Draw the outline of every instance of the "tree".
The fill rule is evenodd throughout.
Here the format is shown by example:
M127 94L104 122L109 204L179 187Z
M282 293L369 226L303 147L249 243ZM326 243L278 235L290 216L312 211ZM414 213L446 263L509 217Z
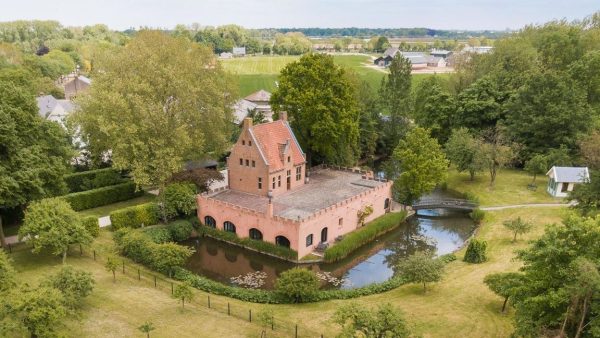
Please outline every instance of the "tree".
M182 309L185 308L185 303L186 299L189 303L192 300L194 295L192 287L188 282L184 282L186 283L179 284L175 286L173 293L173 298L181 300L182 308Z
M504 111L502 106L507 96L503 91L499 89L496 80L490 76L486 76L479 79L473 83L458 95L457 100L457 108L456 117L454 121L455 126L465 127L473 131L482 131L491 128L495 128L499 121L503 120L504 116Z
M447 173L448 162L437 141L428 135L428 131L419 127L417 127L408 132L405 139L401 140L393 154L392 161L397 163L400 170L400 175L395 181L393 187L394 193L397 200L405 205L411 204L424 194L433 190L437 184L443 181Z
M482 263L488 260L487 255L487 243L485 240L481 240L474 238L470 240L464 255L463 261L470 263Z
M171 178L166 183L181 182L190 182L196 185L196 190L200 192L204 192L208 191L209 187L213 182L223 180L223 175L218 171L210 169L200 168L186 170L173 174Z
M593 169L600 170L600 131L596 130L586 137L579 142L579 149L584 160L586 165Z
M181 182L183 183L172 183L166 186L160 193L159 198L164 217L163 216L165 223L169 219L179 216L185 216L190 215L197 209L196 200L196 189L194 184Z
M263 328L261 335L261 337L263 333L266 338L266 329L269 327L273 327L275 323L274 317L274 313L272 309L263 309L265 310L259 312L257 316L259 321Z
M155 330L155 328L152 322L148 321L138 327L138 330L142 332L143 333L145 333L147 338L150 338L150 332L154 330Z
M514 293L516 288L520 286L523 282L523 274L515 272L508 272L506 273L495 273L487 275L484 279L484 283L495 293L500 296L505 298L504 299L501 311L503 314L509 299Z
M437 75L427 77L416 86L414 94L414 114L415 122L419 125L430 129L433 137L437 139L440 144L445 143L450 135L451 128L454 123L456 108L456 103L454 97L444 88L442 83Z
M372 338L395 337L397 338L410 337L411 334L400 310L394 308L390 303L379 304L376 309L368 309L356 303L351 303L337 308L332 320L342 327L342 333L337 337L363 337Z
M481 171L485 168L485 164L483 160L483 155L481 149L481 144L480 140L472 136L466 128L460 128L453 131L445 146L445 153L450 162L455 165L458 172L468 171L472 182L473 181L476 173Z
M105 267L107 271L112 272L113 276L113 283L117 282L116 281L116 270L117 270L119 266L119 262L118 261L115 257L111 256L109 256L105 264Z
M575 337L579 334L592 336L600 328L593 318L599 314L595 305L590 304L590 296L598 293L597 287L598 277L597 265L600 249L597 244L600 239L600 219L586 218L571 214L564 219L562 225L553 224L547 226L544 234L526 249L517 251L517 258L524 263L521 269L526 283L521 283L512 296L515 309L515 335L524 336L540 336L544 332L555 331L557 336ZM558 331L565 334L559 336Z
M524 154L543 153L550 149L557 148L562 145L566 145L569 150L575 149L579 136L589 130L592 123L592 112L586 101L585 93L567 74L551 71L533 75L529 79L506 104L508 115L506 121L509 133L513 136L515 140L524 146Z
M62 177L66 172L68 162L72 154L65 132L57 123L40 119L35 99L35 88L31 87L32 78L24 71L20 72L24 77L3 76L3 71L0 72L0 106L0 176L0 246L6 247L2 223L2 214L5 208L23 208L30 201L65 193L67 189Z
M319 280L313 271L300 268L295 268L282 272L276 281L275 288L276 292L277 292L286 298L298 303L304 302L310 300L313 295L319 288Z
M80 215L74 211L66 201L58 198L49 198L31 203L26 211L23 225L19 230L19 239L25 239L26 242L31 242L33 246L32 253L38 253L44 249L48 249L55 255L62 254L62 263L66 264L67 253L70 245L77 244L83 245L91 243L93 238L87 229L83 225Z
M565 145L561 145L560 147L549 150L546 156L547 158L547 162L549 167L556 166L573 166L573 161L569 153L569 149Z
M600 171L590 171L590 180L581 184L576 185L573 191L569 193L568 197L569 201L576 201L577 203L572 207L578 210L584 215L591 216L598 214L600 211Z
M522 234L528 233L532 229L533 225L532 223L528 222L522 220L521 217L516 217L518 218L514 219L503 222L504 227L506 228L514 234L512 242L516 242L517 239L517 235Z
M493 186L497 176L498 170L506 166L513 161L515 153L513 149L514 146L508 141L504 131L500 126L495 128L489 129L483 132L484 136L481 145L482 158L485 166L487 168L490 175L490 185Z
M390 44L388 38L384 36L381 36L377 38L373 47L373 51L382 53L383 52L388 48L390 47Z
M350 165L354 164L358 150L359 131L357 106L353 88L344 69L334 63L333 57L325 54L308 54L301 57L298 61L288 64L281 72L279 79L279 85L271 97L271 105L276 112L286 111L291 122L291 126L301 146L308 156L309 163L325 161L329 163L343 165Z
M548 167L547 157L540 154L536 154L527 161L526 160L524 169L533 176L532 184L535 184L535 182L537 175L541 175L546 173L549 168Z
M164 187L165 182L174 174L181 171L186 160L199 160L212 156L218 156L226 149L231 119L231 107L236 94L229 77L215 60L211 51L207 48L186 40L174 38L161 32L144 30L137 33L126 47L110 54L104 62L102 71L97 74L89 93L79 101L81 107L74 117L75 122L81 125L83 135L93 153L98 154L111 150L113 166L120 170L129 170L136 184Z
M16 273L11 263L12 261L4 251L0 251L0 292L7 294L9 290L16 286Z
M24 288L17 294L13 293L14 299L9 301L9 311L10 319L26 329L30 333L32 337L52 337L56 335L54 330L61 322L67 313L64 303L64 298L61 292L54 288L42 287L36 288Z
M65 306L72 309L76 308L84 298L92 293L95 282L91 273L85 271L77 270L70 266L63 266L59 272L46 278L41 285L50 287L59 290L63 295Z
M399 263L397 269L406 280L411 283L418 283L423 285L423 291L426 292L426 284L440 281L442 278L444 270L444 263L438 259L434 259L431 253L427 252L417 252L415 253Z
M176 244L177 243L163 243L156 246L152 253L154 257L153 260L154 268L160 271L167 273L170 278L172 276L173 268L183 265L192 254L193 254L194 250L188 247Z
M412 65L410 61L399 53L393 59L389 67L389 74L382 79L381 85L379 91L379 96L382 108L382 114L389 116L384 126L384 131L387 154L391 153L398 143L402 135L407 128L409 115L411 108L411 79Z

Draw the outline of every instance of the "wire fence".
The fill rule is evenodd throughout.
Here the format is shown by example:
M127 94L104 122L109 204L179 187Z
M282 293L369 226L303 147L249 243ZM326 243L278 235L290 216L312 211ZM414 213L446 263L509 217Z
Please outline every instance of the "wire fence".
M253 323L260 327L260 337L278 337L282 336L299 338L302 337L326 337L313 329L300 325L292 320L284 319L278 316L276 312L272 313L271 318L265 317L266 311L255 308L242 306L237 303L232 304L224 297L212 295L193 288L193 299L189 303L207 308L235 318ZM169 292L172 296L176 286L183 283L174 280L165 278L162 274L154 272L149 272L133 264L128 264L125 260L121 258L121 263L116 272L162 291ZM72 246L69 253L71 256L76 255L91 259L100 264L105 264L108 259L108 255L106 256L91 248L85 248L81 246ZM32 248L31 246L22 242L23 243L7 244L8 253L13 253Z

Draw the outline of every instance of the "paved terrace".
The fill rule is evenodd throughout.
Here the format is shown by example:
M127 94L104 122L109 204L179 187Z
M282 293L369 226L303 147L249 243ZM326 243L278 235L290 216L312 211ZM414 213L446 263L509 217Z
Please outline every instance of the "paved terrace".
M361 173L325 169L312 172L309 178L309 183L286 193L273 198L274 215L293 220L307 217L320 210L371 189L386 183L378 181L363 179ZM263 213L267 211L268 198L231 190L224 190L213 194L209 197L211 198L248 208Z

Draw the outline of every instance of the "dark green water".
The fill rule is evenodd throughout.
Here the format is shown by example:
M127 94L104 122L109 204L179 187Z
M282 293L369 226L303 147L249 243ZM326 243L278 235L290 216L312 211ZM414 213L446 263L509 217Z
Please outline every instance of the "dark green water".
M340 284L325 283L327 288L353 288L387 280L396 273L395 267L399 261L416 251L431 250L437 255L450 253L458 249L473 232L474 224L466 214L434 210L421 210L419 215L414 216L395 230L364 246L342 261L329 264L316 264L308 266L315 272L329 272L331 276L343 280ZM188 260L187 268L201 275L231 285L231 278L260 270L266 273L264 288L269 289L273 288L277 275L297 265L208 238L189 239L185 244L193 246L197 252Z

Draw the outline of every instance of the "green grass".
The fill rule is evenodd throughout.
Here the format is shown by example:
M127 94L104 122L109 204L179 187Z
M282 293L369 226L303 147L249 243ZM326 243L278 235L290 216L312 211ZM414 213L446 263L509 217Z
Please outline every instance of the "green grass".
M495 185L491 187L488 172L481 173L476 176L474 181L470 181L468 173L459 173L454 170L450 170L447 180L448 188L464 193L472 194L478 197L481 206L496 206L520 204L541 203L555 203L564 202L562 199L553 197L546 192L547 177L539 174L536 180L537 188L534 192L526 187L532 182L532 177L522 170L510 169L501 169L497 175Z
M144 195L129 200L111 204L95 208L80 211L79 213L85 216L91 216L100 217L107 216L113 211L124 208L154 201L157 197L153 194L145 193Z
M220 60L224 68L224 69L238 75L259 74L279 74L281 70L289 63L298 60L300 56L251 56L246 57Z

